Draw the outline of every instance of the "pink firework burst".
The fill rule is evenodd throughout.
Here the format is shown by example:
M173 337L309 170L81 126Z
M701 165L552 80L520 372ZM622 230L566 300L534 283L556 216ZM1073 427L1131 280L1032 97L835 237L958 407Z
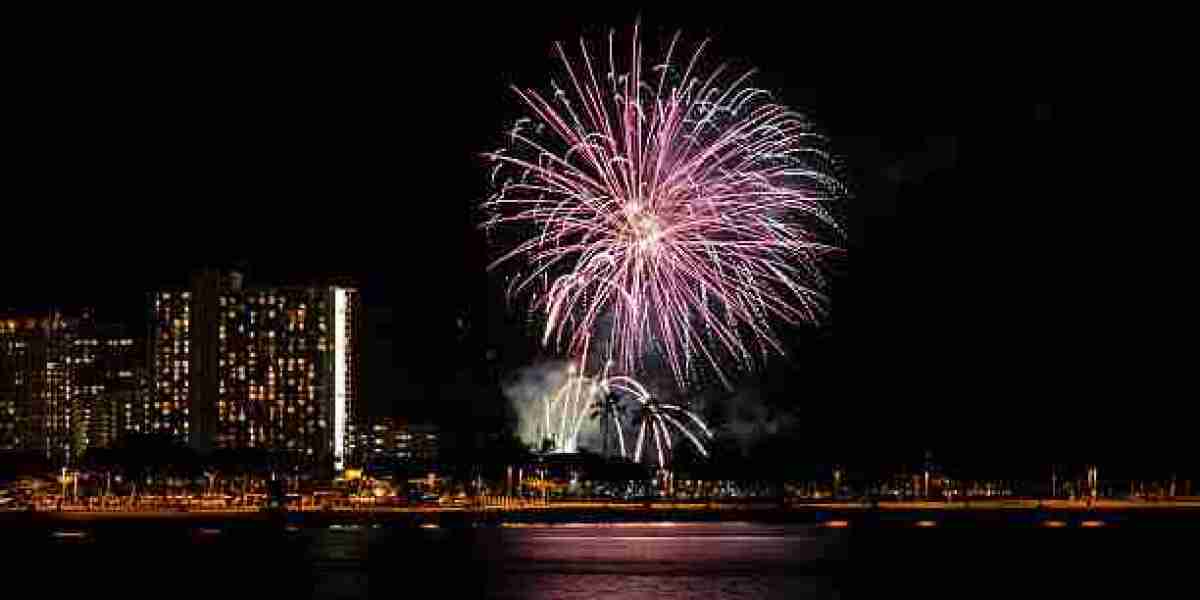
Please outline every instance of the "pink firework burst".
M623 372L634 373L651 353L661 356L682 388L696 367L709 364L724 382L728 362L751 368L757 358L782 349L776 326L818 321L827 305L821 269L842 233L828 205L846 196L833 172L823 139L802 116L772 101L768 92L745 85L751 73L729 78L722 66L704 77L698 73L703 43L685 64L672 64L679 34L672 39L662 62L645 74L640 40L634 27L627 73L617 70L617 50L610 32L606 68L598 71L583 39L578 64L558 45L568 84L548 98L534 90L513 88L531 113L508 132L509 146L486 155L494 164L495 194L485 202L488 230L511 225L520 237L491 266L518 261L524 268L509 286L510 296L532 295L532 308L545 316L543 340L581 358L598 349Z

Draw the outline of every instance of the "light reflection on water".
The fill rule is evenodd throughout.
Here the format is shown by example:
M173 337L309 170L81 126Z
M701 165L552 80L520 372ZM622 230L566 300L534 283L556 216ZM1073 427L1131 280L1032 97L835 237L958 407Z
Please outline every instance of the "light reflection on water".
M480 538L476 551L489 555L497 572L491 592L496 598L591 598L595 597L675 599L686 598L838 598L831 577L811 570L812 562L825 557L840 537L808 526L778 526L727 524L691 524L670 528L655 524L616 527L584 524L500 531L500 535Z
M836 598L831 575L812 563L830 554L843 532L812 526L776 526L745 523L582 523L512 527L422 528L411 523L353 527L305 526L173 525L108 523L80 529L80 540L51 535L66 528L24 530L19 558L32 566L48 564L70 565L76 576L63 582L63 591L81 596L117 593L124 598L159 597L159 592L185 581L193 595L213 599L228 597L362 598L398 596L528 598L746 598ZM128 577L115 575L137 573L138 586L127 586Z
M529 574L511 576L504 589L497 591L495 598L560 599L568 600L603 597L627 599L634 598L652 598L662 600L680 598L839 598L827 578L807 576L753 575L689 575Z
M866 517L850 519L847 528L832 528L819 520L804 526L742 523L626 523L516 524L499 528L446 520L439 528L420 528L418 522L382 522L330 529L330 523L293 525L233 522L86 520L71 522L11 521L0 525L0 572L41 573L47 565L70 575L39 580L53 583L56 597L164 598L163 590L186 588L190 596L216 600L238 597L311 598L415 597L584 598L780 598L892 597L898 582L927 574L940 586L926 596L959 595L986 580L990 589L1011 590L1007 597L1027 597L1030 588L1042 589L1047 578L1076 595L1080 580L1062 572L1102 572L1102 591L1123 574L1135 575L1139 589L1157 582L1172 583L1194 571L1194 553L1175 551L1200 535L1200 520L1193 515L1147 516L1136 515L1025 515L1018 519L942 515L922 526L924 514L872 521Z

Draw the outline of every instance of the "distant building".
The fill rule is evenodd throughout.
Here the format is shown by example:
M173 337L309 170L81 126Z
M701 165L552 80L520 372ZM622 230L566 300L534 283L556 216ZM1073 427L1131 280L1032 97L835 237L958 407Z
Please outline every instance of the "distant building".
M148 371L143 368L133 370L131 380L125 382L106 393L101 404L96 426L99 430L95 438L102 440L101 447L116 445L126 436L143 434L149 431L150 414L152 405Z
M356 289L334 286L285 287L275 286L244 288L239 273L224 276L211 270L195 275L190 289L157 291L150 299L150 324L155 370L152 428L185 439L201 452L214 448L263 448L281 452L292 464L322 471L343 469L356 451L356 416L359 397L359 298Z
M410 443L412 460L417 464L428 466L436 465L439 458L439 432L437 426L430 424L417 424L409 426Z
M75 328L67 355L67 377L77 410L72 423L73 447L77 457L91 447L111 447L126 428L122 425L133 420L134 412L144 412L144 406L135 411L134 402L140 399L138 374L143 347L120 327L98 325L89 312L85 312ZM120 406L116 404L122 399L126 399Z
M360 438L362 447L366 450L365 462L370 465L380 466L407 465L430 467L436 465L439 457L439 429L433 424L410 424L403 420L385 417L371 420L366 431Z
M138 344L119 327L98 325L89 310L78 317L65 317L56 311L38 317L28 315L0 317L0 449L36 451L57 463L68 464L92 447L107 447L114 443L123 423L132 419L135 412L141 414L139 387L140 354ZM117 398L128 399L118 409Z

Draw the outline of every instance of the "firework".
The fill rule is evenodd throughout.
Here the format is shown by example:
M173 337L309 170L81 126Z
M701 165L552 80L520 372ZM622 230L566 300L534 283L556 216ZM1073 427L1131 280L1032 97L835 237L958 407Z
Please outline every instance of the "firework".
M772 322L817 322L827 305L821 268L842 233L827 205L844 196L820 137L803 117L771 101L769 93L745 85L749 74L726 78L724 66L704 76L699 69L703 43L686 62L673 63L679 35L670 42L663 61L644 73L642 51L635 26L626 72L617 68L618 49L610 33L606 66L593 58L583 40L577 64L560 44L557 49L566 70L565 86L554 85L553 98L527 88L515 90L532 115L517 122L508 133L509 146L488 154L497 191L485 203L488 231L511 227L518 237L493 264L520 263L523 269L510 283L510 296L532 296L531 309L544 315L543 341L585 359L596 349L622 373L635 373L650 353L660 354L682 388L695 368L706 363L727 383L722 362L751 367L757 358L783 349Z
M641 462L643 449L648 449L653 446L659 467L666 467L673 449L673 433L679 433L703 456L707 458L708 454L702 438L712 439L713 435L702 419L696 414L680 405L657 399L637 381L630 378L621 376L610 379L608 385L613 389L629 394L637 400L640 412L637 418L638 425L635 445L632 458L634 462ZM622 456L626 457L622 443ZM693 427L698 433L693 434Z
M542 407L538 426L539 440L548 441L550 452L578 452L581 428L588 419L600 419L605 428L604 439L606 446L610 439L616 439L616 447L621 457L641 462L643 448L655 447L659 467L668 464L676 433L690 441L702 456L708 455L702 438L712 438L712 432L698 415L678 404L660 400L652 395L643 384L628 376L609 376L607 369L598 377L590 377L572 364L568 369L566 381L541 399ZM636 427L626 428L628 411L625 405L630 402L637 406ZM636 442L631 456L626 438L627 430L637 429Z
M644 390L640 385L626 377L610 378L608 369L613 365L609 362L599 377L588 376L581 368L573 364L568 367L566 381L553 391L541 397L541 421L538 425L539 441L548 442L552 452L578 452L580 434L585 423L590 419L599 419L604 427L603 440L605 446L604 453L608 454L607 443L614 438L621 456L626 457L623 421L627 414L622 399L625 394L638 395L629 382Z
M539 440L548 440L552 451L559 452L578 452L578 441L581 429L589 416L595 416L595 409L603 403L603 398L609 393L606 385L607 369L600 378L589 377L573 364L568 367L567 377L564 383L552 392L542 397L541 421L538 426Z

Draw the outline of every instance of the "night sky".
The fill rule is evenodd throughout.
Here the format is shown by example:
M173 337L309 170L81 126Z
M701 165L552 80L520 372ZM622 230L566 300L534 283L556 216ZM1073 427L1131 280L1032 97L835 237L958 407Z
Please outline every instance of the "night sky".
M518 369L539 351L521 312L506 310L496 277L489 277L476 204L487 192L484 153L520 113L509 84L549 88L554 43L628 26L635 11L564 15L470 8L463 5L371 23L257 21L211 28L179 24L106 28L48 23L10 58L17 68L6 84L4 242L0 310L95 305L101 319L124 322L142 334L145 291L182 283L195 266L247 264L248 283L298 282L345 274L361 282L367 309L366 388L372 411L439 419L477 410L456 392L483 388L471 370L487 347L498 349L502 370ZM1060 24L950 28L916 17L867 25L850 15L767 15L756 13L641 11L648 50L681 26L688 41L713 36L712 53L761 70L753 81L814 118L832 138L855 193L847 208L850 252L835 283L833 323L820 332L795 331L788 356L742 386L762 390L772 406L798 416L797 436L846 451L912 453L928 447L946 455L1055 452L1058 456L1168 454L1185 447L1186 419L1162 418L1176 404L1166 374L1184 364L1151 339L1174 323L1143 298L1165 271L1160 261L1135 259L1122 231L1139 228L1122 191L1117 124L1128 118L1124 84L1104 77L1108 59L1086 53ZM465 342L457 339L460 316L472 325Z

